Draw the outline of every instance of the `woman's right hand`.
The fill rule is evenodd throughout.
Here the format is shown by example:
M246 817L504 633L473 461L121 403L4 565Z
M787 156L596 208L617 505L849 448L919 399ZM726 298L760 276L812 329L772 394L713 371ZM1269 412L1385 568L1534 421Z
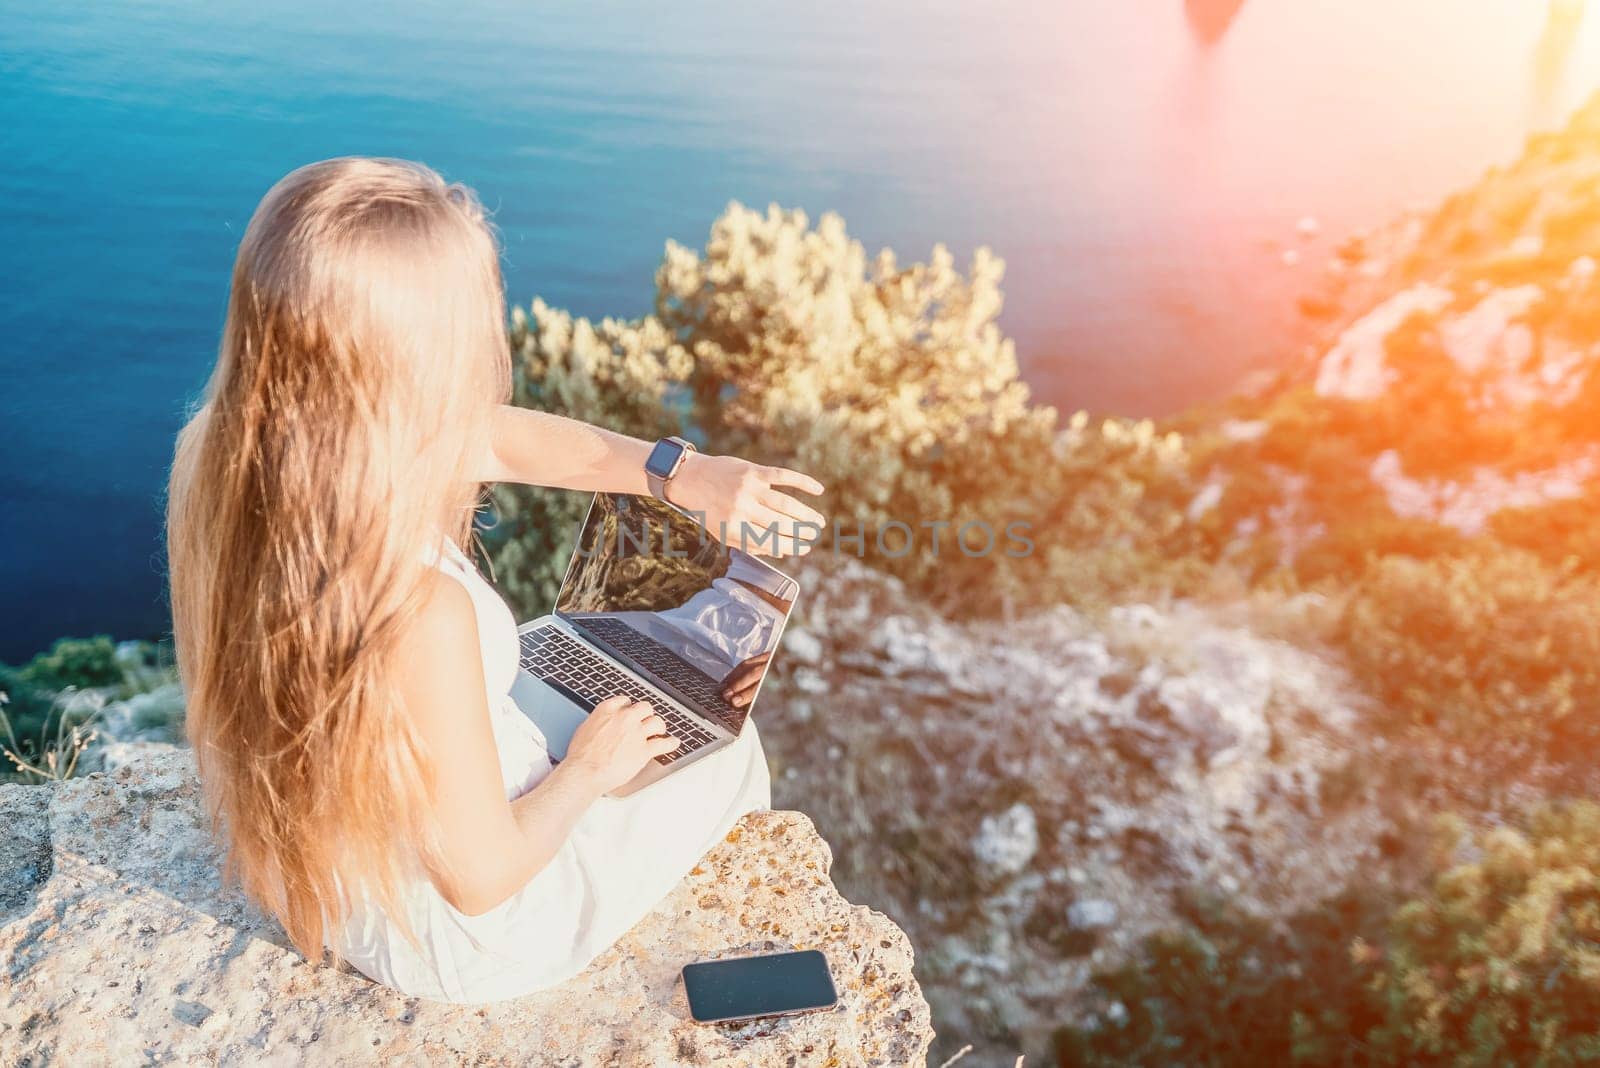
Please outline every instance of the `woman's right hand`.
M634 701L619 695L600 701L574 733L565 762L573 764L586 772L600 793L608 793L628 782L654 757L671 752L678 747L678 740L667 732L666 724L648 702Z

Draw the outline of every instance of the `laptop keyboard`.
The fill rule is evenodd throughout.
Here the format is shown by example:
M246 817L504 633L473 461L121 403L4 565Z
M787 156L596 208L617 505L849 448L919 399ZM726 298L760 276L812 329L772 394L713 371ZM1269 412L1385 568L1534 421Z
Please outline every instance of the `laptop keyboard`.
M619 620L605 617L582 617L569 620L573 625L591 634L645 668L653 675L671 685L697 709L735 732L741 728L745 713L725 700L721 693L721 683L674 654L668 647Z
M714 741L717 736L693 719L667 704L657 695L607 660L556 627L548 625L520 634L522 668L590 711L601 701L618 694L650 704L679 742L677 750L653 758L659 763L668 765Z

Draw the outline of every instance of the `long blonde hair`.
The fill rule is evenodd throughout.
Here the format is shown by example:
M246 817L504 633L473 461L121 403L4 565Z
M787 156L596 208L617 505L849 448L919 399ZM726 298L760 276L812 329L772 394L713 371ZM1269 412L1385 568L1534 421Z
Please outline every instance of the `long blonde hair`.
M397 640L418 604L430 556L448 535L464 540L481 487L470 482L473 461L487 453L491 408L509 397L509 356L496 243L476 197L420 164L348 157L307 165L284 177L263 197L240 243L218 360L199 407L179 436L168 499L168 550L176 648L188 702L187 723L212 817L229 846L229 869L250 896L278 917L300 951L320 960L329 925L340 921L357 886L393 907L408 844L432 852L429 764L393 687L391 661Z

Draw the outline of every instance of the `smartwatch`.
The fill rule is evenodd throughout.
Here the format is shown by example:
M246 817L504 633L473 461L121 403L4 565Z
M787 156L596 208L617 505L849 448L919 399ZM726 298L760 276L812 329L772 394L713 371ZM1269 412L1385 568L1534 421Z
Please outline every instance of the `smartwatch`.
M689 441L677 436L668 436L658 440L648 457L644 466L650 493L657 498L666 502L667 485L678 472L689 454L696 451L695 446Z

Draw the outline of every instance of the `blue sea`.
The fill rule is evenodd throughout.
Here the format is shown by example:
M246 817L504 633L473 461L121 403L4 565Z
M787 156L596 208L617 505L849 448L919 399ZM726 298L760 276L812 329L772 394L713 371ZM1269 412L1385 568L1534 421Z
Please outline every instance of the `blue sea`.
M729 199L840 212L863 242L919 259L941 240L963 257L986 243L1009 262L1004 325L1017 339L1027 376L1043 399L1071 408L1155 414L1222 393L1244 373L1282 358L1296 336L1292 295L1338 237L1451 190L1516 151L1527 132L1556 123L1600 81L1600 29L1581 3L1526 0L1176 0L959 3L943 2L673 4L402 0L392 4L6 0L0 25L0 659L18 660L65 633L154 637L165 631L159 501L172 439L214 356L233 250L257 200L276 178L305 161L348 153L415 157L478 189L502 233L510 299L539 297L589 316L647 311L653 270L667 238L697 245ZM1317 218L1318 237L1296 235L1301 217Z

